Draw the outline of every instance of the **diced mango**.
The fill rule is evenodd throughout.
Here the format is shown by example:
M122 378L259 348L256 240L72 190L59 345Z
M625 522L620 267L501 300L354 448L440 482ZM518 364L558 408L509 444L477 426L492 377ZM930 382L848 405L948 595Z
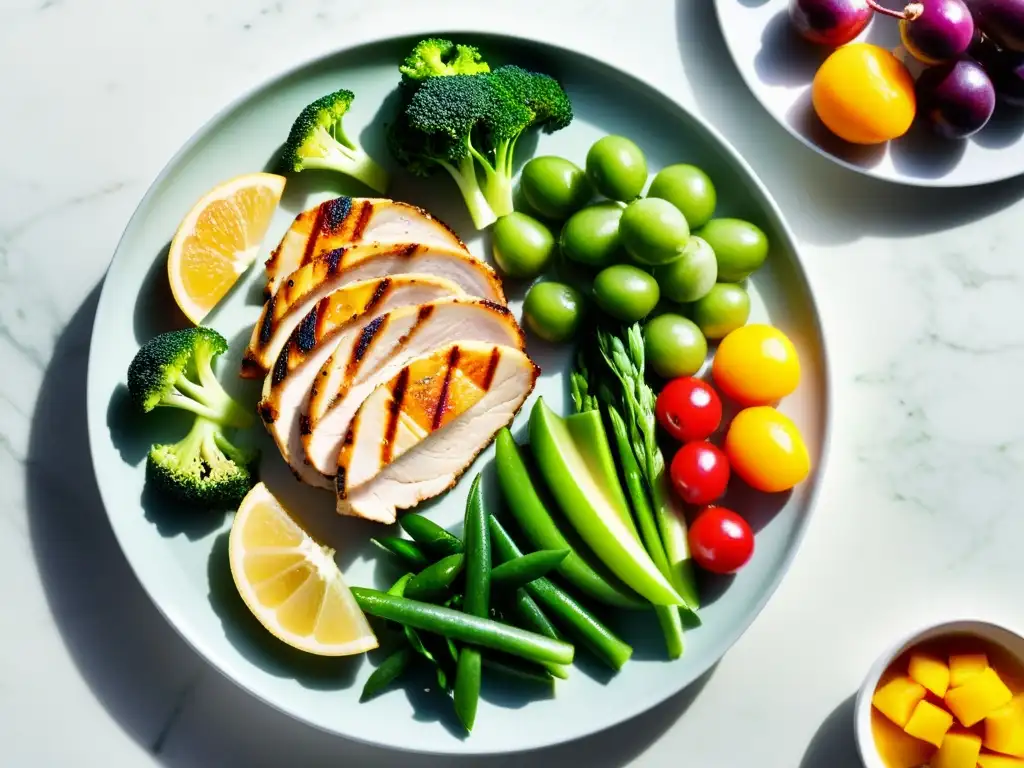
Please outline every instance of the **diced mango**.
M1010 702L1013 698L1013 694L992 668L986 667L983 671L970 678L962 686L951 688L945 696L945 703L963 726L971 727Z
M945 661L933 655L921 652L913 652L909 660L909 676L939 698L943 698L950 684L950 669Z
M961 731L950 731L945 736L940 747L930 761L930 768L975 768L981 748L981 738L973 733Z
M968 680L981 672L989 666L986 653L978 654L955 654L950 656L949 664L950 674L949 687L957 687L963 685Z
M871 709L872 736L884 766L900 767L905 766L920 766L928 763L935 751L935 747L910 735L875 708Z
M904 728L905 732L910 735L939 747L946 733L951 727L953 723L953 717L950 713L926 700L918 702Z
M894 678L875 691L872 700L873 705L888 718L894 722L902 728L906 725L917 704L925 698L926 690L922 685L905 676Z
M981 768L1024 768L1024 759L1009 756L983 752L977 757L977 765Z
M987 716L984 721L984 737L983 744L988 750L1018 757L1024 757L1024 694L1018 694L1006 705Z

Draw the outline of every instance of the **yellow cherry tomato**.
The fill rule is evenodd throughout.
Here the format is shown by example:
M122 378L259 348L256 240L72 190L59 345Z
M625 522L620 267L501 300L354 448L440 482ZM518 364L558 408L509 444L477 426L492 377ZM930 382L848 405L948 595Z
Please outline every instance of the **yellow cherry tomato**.
M851 43L835 49L819 68L812 83L812 101L815 112L831 131L846 141L858 144L878 144L901 136L910 128L917 110L913 79L906 66L888 50L868 43Z
M712 373L714 383L721 393L743 406L766 405L774 403L793 392L799 383L801 370L797 352L791 340L779 329L766 324L751 324L739 328L726 335L720 343L713 360Z
M732 421L727 431L724 446L732 471L754 489L766 492L779 492L791 489L806 478L810 469L810 459L808 451L797 426L786 416L772 407L756 406L740 411Z

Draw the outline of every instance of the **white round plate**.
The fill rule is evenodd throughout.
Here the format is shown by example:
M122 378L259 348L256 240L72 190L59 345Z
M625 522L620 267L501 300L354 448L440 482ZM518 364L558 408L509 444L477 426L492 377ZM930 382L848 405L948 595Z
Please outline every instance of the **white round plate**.
M767 262L752 280L753 319L773 322L793 338L804 365L801 386L782 406L805 434L815 471L794 493L769 499L735 499L757 532L755 557L735 579L703 580L702 627L688 632L684 657L668 663L654 616L606 616L635 648L633 659L616 675L603 670L581 647L571 677L548 699L496 677L487 679L473 734L466 738L453 723L450 702L409 684L367 702L358 703L360 689L379 658L325 659L299 656L264 631L243 605L230 577L226 548L230 514L192 514L144 492L145 453L152 442L180 439L189 421L178 413L137 415L128 407L125 386L126 367L142 343L182 322L167 290L166 248L182 217L206 189L238 174L269 166L299 109L321 95L343 86L357 94L345 126L375 156L387 163L381 127L394 107L399 63L416 39L386 39L352 48L293 70L246 95L214 118L173 158L145 196L125 232L107 273L95 320L88 371L88 411L91 448L100 491L114 531L139 580L171 624L219 671L267 703L326 731L378 745L430 753L501 753L532 749L581 737L633 717L676 693L707 671L743 633L773 593L792 559L809 518L827 443L830 401L824 342L813 298L798 258L795 241L772 199L745 162L709 127L661 94L628 75L570 50L492 35L448 35L478 45L492 63L515 62L559 76L573 101L576 118L565 131L519 140L518 156L555 153L582 163L591 143L608 131L631 136L644 148L653 169L684 160L701 164L719 189L719 213L752 219L767 231L772 245ZM318 537L337 549L339 564L351 585L387 587L399 574L368 538L399 533L376 524L335 515L333 494L299 485L268 438L258 426L252 433L264 451L260 473L272 492ZM227 389L254 405L261 383L237 378L238 361L260 309L263 272L257 265L206 320L232 343L217 369ZM361 187L329 173L292 174L259 260L275 246L297 212L339 193L367 194ZM473 232L453 183L443 175L414 183L398 174L390 196L420 204L450 223L482 257L484 240ZM531 338L527 348L544 372L532 397L518 415L512 429L520 434L537 395L565 413L570 347L548 347ZM423 513L449 528L460 524L471 477L491 464L493 447L482 454L453 490L429 504ZM520 317L523 287L506 283L513 311Z
M788 0L714 0L725 43L740 73L756 100L790 133L816 152L854 171L888 181L922 187L965 187L995 182L1024 173L1024 111L1000 104L986 128L966 140L954 141L935 137L918 121L905 136L885 144L861 147L841 140L825 128L811 107L810 86L817 68L832 49L807 42L797 35L788 21ZM897 20L877 14L858 39L888 48L902 59L910 59L900 44ZM901 0L888 0L889 7L902 8ZM915 73L916 62L908 60L908 67Z

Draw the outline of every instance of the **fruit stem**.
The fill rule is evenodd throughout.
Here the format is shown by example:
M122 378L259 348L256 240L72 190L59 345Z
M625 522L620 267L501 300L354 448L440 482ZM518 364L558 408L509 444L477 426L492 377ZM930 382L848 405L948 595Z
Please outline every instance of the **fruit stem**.
M866 0L869 7L875 12L902 20L913 21L920 17L923 12L924 8L923 4L919 2L913 2L906 5L903 11L898 11L881 6L876 0Z

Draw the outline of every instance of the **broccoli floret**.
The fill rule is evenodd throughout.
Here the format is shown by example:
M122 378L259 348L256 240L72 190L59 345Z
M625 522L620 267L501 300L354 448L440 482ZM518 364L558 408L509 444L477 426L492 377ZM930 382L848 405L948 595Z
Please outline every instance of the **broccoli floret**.
M483 61L480 51L475 47L461 44L457 45L447 39L429 38L418 43L399 68L405 82L419 82L435 76L482 74L490 71L489 65Z
M361 145L347 136L343 127L344 116L348 111L354 98L353 92L343 89L321 97L304 108L293 123L283 151L282 164L288 171L299 172L309 169L332 170L356 178L378 193L385 194L389 180L387 172L365 152Z
M568 126L573 118L571 101L558 81L546 74L531 72L512 64L497 68L487 76L501 95L500 106L488 144L492 153L492 165L483 168L486 177L484 194L499 217L513 211L513 164L516 141L525 131L536 128L550 133Z
M177 444L156 444L151 447L147 460L147 479L159 491L189 505L206 508L237 508L255 482L254 470L256 454L241 451L228 441L221 431L221 425L202 417L197 417L188 435Z
M572 121L574 116L571 101L559 82L549 75L529 71L514 65L506 65L493 70L492 77L499 82L518 100L524 103L535 114L530 127L542 128L547 134L567 127Z
M215 358L227 351L228 345L224 337L212 328L191 327L161 334L142 346L129 365L127 377L128 392L133 403L145 414L159 407L178 408L195 414L196 418L188 435L177 444L156 444L151 447L147 459L147 476L157 489L181 501L203 507L235 507L255 481L252 468L259 455L237 449L222 432L225 427L250 427L254 420L252 414L248 412L224 390L214 374L212 365Z
M402 165L415 174L426 175L436 167L444 168L458 185L475 226L482 230L498 218L480 189L476 164L490 165L487 156L488 147L479 150L475 144L480 136L486 139L498 102L492 83L483 75L454 75L427 79L412 95L407 105L389 130L389 145L394 156Z
M506 65L491 72L429 77L416 84L404 86L403 105L397 119L390 127L388 141L392 155L409 171L425 176L435 167L444 167L457 183L477 228L481 229L513 211L513 159L516 142L523 132L535 127L550 132L564 128L573 118L571 102L555 78Z

